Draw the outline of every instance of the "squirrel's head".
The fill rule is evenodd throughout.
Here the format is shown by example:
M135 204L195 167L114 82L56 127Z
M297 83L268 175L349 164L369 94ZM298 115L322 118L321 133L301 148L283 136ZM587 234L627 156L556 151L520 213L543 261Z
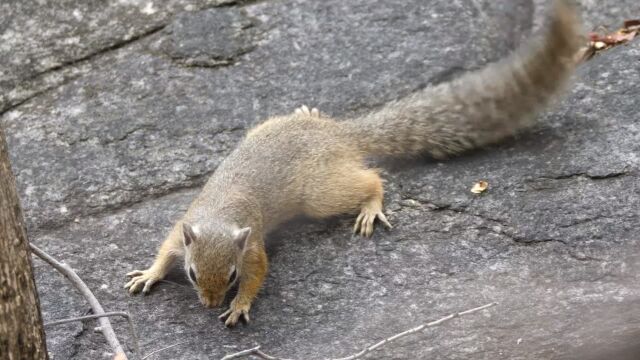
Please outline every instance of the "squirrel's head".
M235 229L229 226L199 227L183 223L183 230L185 253L185 270L190 280L198 292L201 302L208 307L220 306L223 301L227 290L235 284L242 272L242 260L252 228Z

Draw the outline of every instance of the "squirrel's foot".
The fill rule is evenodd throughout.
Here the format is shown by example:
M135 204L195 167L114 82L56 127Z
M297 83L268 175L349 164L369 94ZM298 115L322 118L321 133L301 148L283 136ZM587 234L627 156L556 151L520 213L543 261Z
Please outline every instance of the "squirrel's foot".
M309 109L310 108L305 105L303 105L299 108L295 109L294 113L300 115L304 115L314 117L320 117L320 113L318 109L317 108L313 108Z
M127 276L132 279L124 285L124 288L130 290L128 291L132 294L139 292L141 288L143 293L148 293L153 285L157 282L162 279L162 276L155 271L150 269L142 271L140 270L136 270L128 273Z
M354 234L360 233L361 236L370 237L373 233L375 220L378 219L383 225L389 229L393 228L389 222L379 206L366 206L362 208L362 209L356 220L353 230Z
M250 319L249 316L249 312L251 305L250 303L239 303L235 298L231 303L229 309L219 316L219 320L220 319L225 322L225 326L232 327L236 325L238 321L242 318L245 323L249 323Z

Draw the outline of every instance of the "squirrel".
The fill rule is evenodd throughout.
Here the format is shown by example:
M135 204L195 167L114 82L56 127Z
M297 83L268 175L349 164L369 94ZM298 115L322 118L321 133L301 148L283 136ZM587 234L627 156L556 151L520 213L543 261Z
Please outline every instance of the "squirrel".
M126 274L132 279L124 285L132 294L142 290L146 294L155 283L165 276L177 258L184 256L184 268L202 303L208 307L220 306L228 290L237 283L238 291L230 306L220 317L229 328L241 319L249 323L249 310L265 279L268 263L264 242L265 234L298 214L318 219L349 213L358 214L352 231L366 237L372 236L376 220L391 229L383 210L383 182L377 170L365 166L364 158L370 156L393 156L412 157L423 155L442 158L497 142L532 124L536 114L561 94L578 64L574 59L582 43L581 24L576 8L565 0L555 0L548 27L540 42L532 41L502 60L448 82L425 88L362 116L338 121L305 106L287 115L273 117L250 130L234 151L220 164L181 220L177 222L162 245L152 266L144 271L137 270Z

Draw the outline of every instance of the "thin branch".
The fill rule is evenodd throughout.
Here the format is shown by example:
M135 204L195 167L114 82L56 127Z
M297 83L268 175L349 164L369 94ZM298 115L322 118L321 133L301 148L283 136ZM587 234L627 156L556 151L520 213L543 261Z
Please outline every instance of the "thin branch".
M108 312L103 314L93 315L89 315L59 320L43 324L44 327L54 326L77 321L107 317L112 317L116 316L123 317L127 320L130 334L131 334L136 354L140 354L139 347L139 343L137 333L134 326L133 322L129 313L125 312ZM100 330L102 331L102 327Z
M117 357L126 359L125 351L119 342L108 318L103 316L105 312L103 308L95 296L84 282L74 271L69 265L59 262L49 255L31 243L30 245L32 252L57 270L71 282L74 287L78 290L89 303L94 314L99 316L98 319L100 329L110 346L113 350ZM128 322L134 338L135 354L139 356L140 352L132 322Z
M498 303L490 303L485 305L461 312L451 314L442 318L405 331L383 340L364 349L357 353L347 357L335 359L333 360L351 360L359 358L372 351L400 338L420 331L426 328L435 326L455 318L483 310L496 305Z
M104 317L117 317L115 316L123 317L127 319L129 318L129 314L125 312L107 312L107 313L95 315L90 315L68 318L54 321L44 324L45 327L54 326L73 322L94 319Z
M245 357L251 355L253 355L266 360L293 360L289 359L272 356L265 353L260 350L260 346L256 346L256 347L231 354L225 356L220 360L227 360Z
M108 312L103 314L97 315L89 315L70 318L58 320L43 324L44 327L49 327L54 326L80 321L94 319L104 317L121 317L125 318L128 322L129 328L134 344L136 344L136 349L138 349L138 337L136 332L131 318L129 313L125 312ZM168 349L189 342L187 341L182 341L153 351L146 355L141 358L141 360L144 360L155 354Z
M256 347L248 349L238 352L224 356L221 360L227 360L239 358L244 357L248 355L256 355L256 352L260 350L260 346L256 346Z
M182 344L189 342L190 341L183 341L155 350L144 356L143 356L141 360L144 360L157 353Z
M360 358L369 353L389 343L406 336L423 330L427 328L436 326L458 317L474 313L497 305L495 302L460 312L451 314L439 319L410 329L392 336L365 348L359 352L349 356L341 358L327 359L328 360L354 360ZM227 360L245 357L252 355L256 356L262 359L271 360L292 360L283 358L272 356L265 353L260 350L260 346L256 346L256 347L224 356L221 360Z

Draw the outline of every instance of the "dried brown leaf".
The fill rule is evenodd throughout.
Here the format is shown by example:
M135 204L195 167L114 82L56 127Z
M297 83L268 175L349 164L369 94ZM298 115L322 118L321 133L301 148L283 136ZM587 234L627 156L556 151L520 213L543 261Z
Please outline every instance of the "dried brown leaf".
M489 184L485 181L480 181L476 183L475 183L471 189L470 191L473 193L478 194L482 193L487 190Z
M582 62L590 59L597 53L615 46L627 43L635 38L640 32L640 19L624 20L623 27L615 32L607 34L601 34L596 32L592 32L587 35L589 40L587 49L581 49L576 56L576 59L581 59Z
M623 27L626 29L631 29L640 28L640 19L631 19L633 20L628 20L624 21Z

